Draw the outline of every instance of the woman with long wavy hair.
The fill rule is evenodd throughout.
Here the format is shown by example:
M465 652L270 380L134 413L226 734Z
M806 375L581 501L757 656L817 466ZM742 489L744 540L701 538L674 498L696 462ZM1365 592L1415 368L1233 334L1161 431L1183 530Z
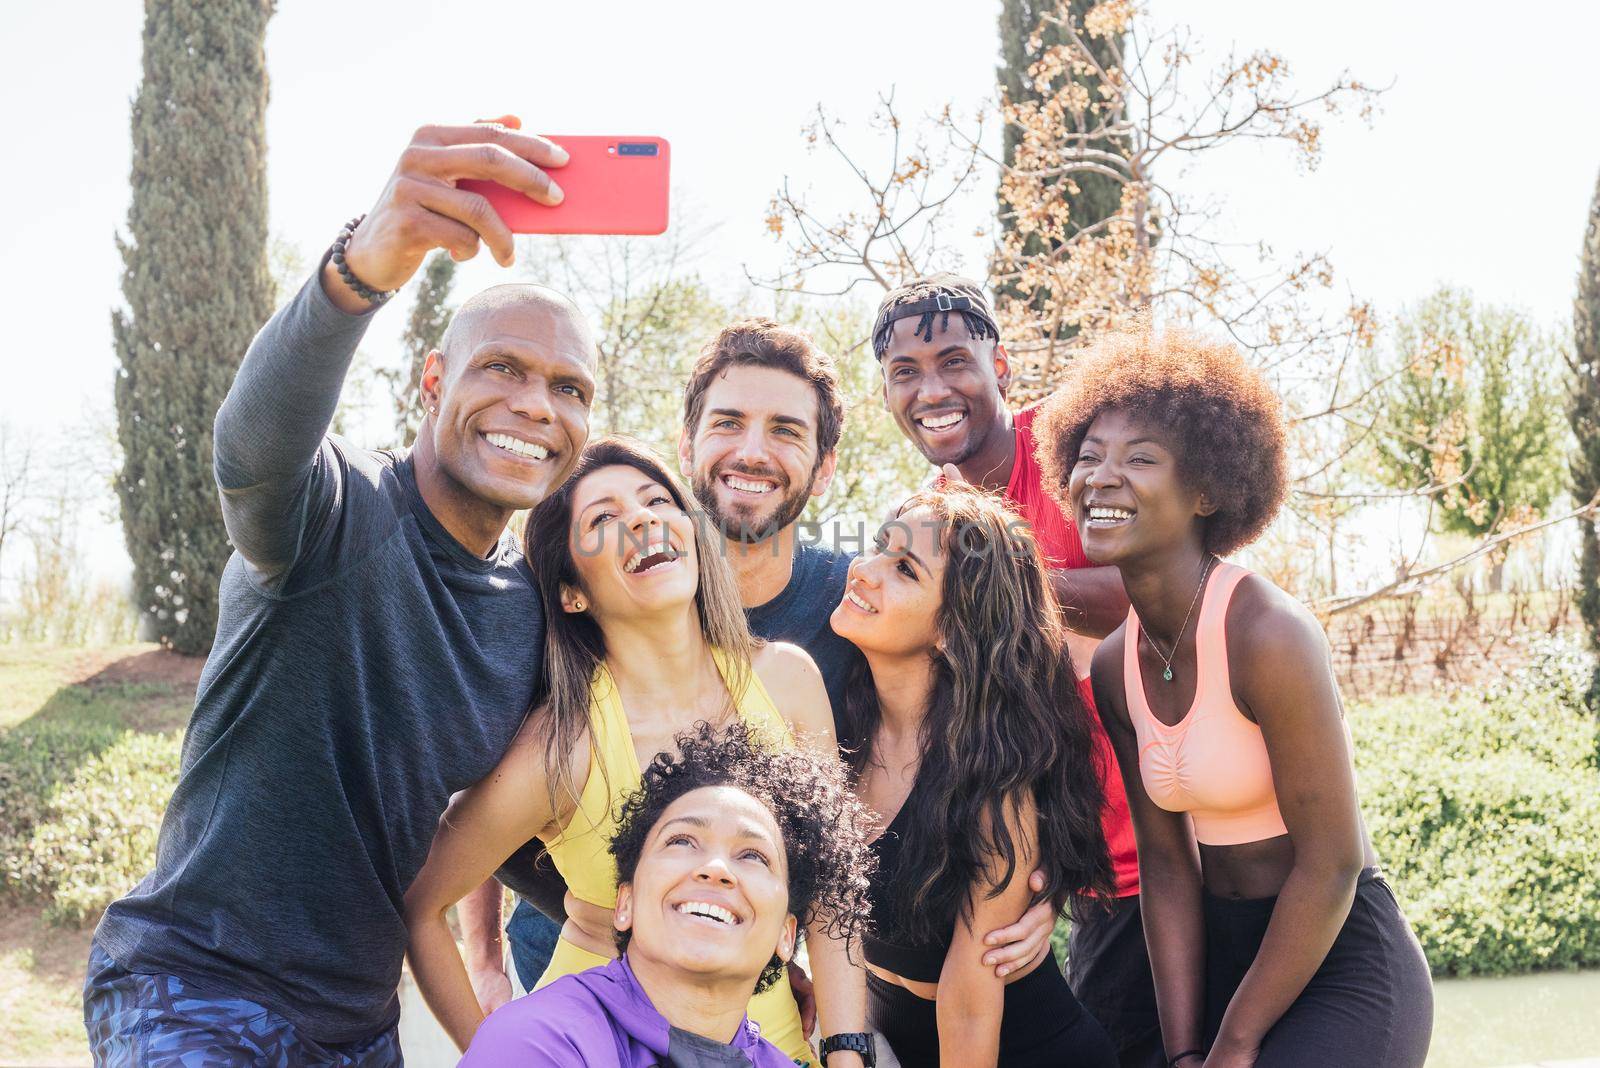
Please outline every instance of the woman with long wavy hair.
M1072 893L1110 894L1111 871L1100 820L1102 792L1088 714L1065 646L1065 632L1032 536L1024 523L993 497L964 486L917 493L879 533L875 551L854 561L844 599L831 617L833 628L863 651L868 671L851 689L843 720L862 743L850 760L856 788L882 829L874 843L880 867L870 886L876 931L866 941L871 1019L905 1065L1111 1068L1117 1059L1101 1026L1079 1005L1050 954L1002 979L982 963L982 933L1013 920L1041 897L1061 906ZM1037 869L1044 874L1044 889L1035 895L1028 878Z
M659 753L675 751L675 736L701 722L717 725L738 719L777 745L803 745L826 759L838 760L830 707L819 672L803 650L780 643L759 643L749 634L731 571L711 539L700 539L687 492L650 450L626 439L604 438L587 446L570 480L532 512L526 530L527 557L544 600L547 691L495 772L457 797L443 817L426 864L405 898L412 968L422 994L455 1042L465 1049L484 1018L445 918L446 909L479 885L516 849L538 836L568 885L568 917L552 960L540 983L609 963L617 954L613 928L618 869L608 851L620 798L639 786L642 772ZM865 997L860 970L849 964L844 941L830 935L827 915L817 915L807 929L822 1035L863 1031ZM751 1000L749 1014L765 1036L799 1064L814 1064L786 976ZM721 926L751 922L737 911L708 912L685 900L668 919L688 941L715 939ZM830 1066L861 1064L854 1052L830 1056Z

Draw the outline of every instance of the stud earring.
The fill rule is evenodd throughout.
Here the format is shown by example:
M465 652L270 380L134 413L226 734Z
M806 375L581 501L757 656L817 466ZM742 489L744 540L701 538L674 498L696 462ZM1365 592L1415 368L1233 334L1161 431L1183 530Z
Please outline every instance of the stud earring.
M580 601L574 602L574 609L579 612L584 611L585 607L584 602Z

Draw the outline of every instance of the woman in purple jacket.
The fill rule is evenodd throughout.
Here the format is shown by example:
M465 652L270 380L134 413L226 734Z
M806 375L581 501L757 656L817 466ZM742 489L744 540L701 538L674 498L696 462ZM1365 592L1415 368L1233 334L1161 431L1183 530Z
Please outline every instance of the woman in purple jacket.
M512 1064L534 1068L791 1068L791 1062L744 1014L751 995L776 981L794 951L797 931L816 916L835 937L853 938L865 921L871 856L865 840L865 811L844 782L842 765L822 762L800 749L772 750L738 720L717 731L705 724L678 738L679 754L658 754L626 803L611 848L620 878L614 921L621 956L605 966L568 976L497 1010L480 1026L461 1064L466 1068L490 1068Z

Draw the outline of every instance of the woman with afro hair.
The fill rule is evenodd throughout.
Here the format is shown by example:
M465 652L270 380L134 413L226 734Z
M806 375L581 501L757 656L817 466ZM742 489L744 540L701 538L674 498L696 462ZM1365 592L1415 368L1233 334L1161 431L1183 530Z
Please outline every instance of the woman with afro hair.
M795 947L798 930L812 923L849 941L866 923L871 854L866 842L867 815L846 784L843 765L796 748L773 748L752 728L736 720L719 730L704 722L675 738L676 752L661 752L644 771L639 788L627 797L609 846L620 879L613 920L620 957L607 964L567 976L497 1010L478 1029L462 1063L467 1068L516 1064L534 1068L688 1068L741 1065L788 1068L794 1063L746 1017L751 995L778 982Z
M1427 964L1384 879L1358 807L1349 738L1325 636L1309 610L1267 580L1223 559L1262 534L1287 496L1285 428L1279 397L1234 348L1182 331L1144 328L1106 337L1073 363L1068 382L1046 403L1037 427L1043 474L1083 533L1085 553L1097 564L1118 566L1132 603L1127 621L1098 648L1091 669L1096 700L1122 770L1137 835L1144 917L1165 1047L1171 1068L1422 1068L1432 1032L1432 990Z

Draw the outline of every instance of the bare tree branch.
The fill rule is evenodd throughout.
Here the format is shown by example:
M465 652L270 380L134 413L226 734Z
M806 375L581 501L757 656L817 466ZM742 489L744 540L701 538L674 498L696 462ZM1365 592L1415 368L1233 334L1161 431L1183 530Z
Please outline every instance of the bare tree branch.
M1449 560L1415 572L1409 570L1390 583L1360 594L1329 598L1314 603L1310 606L1320 615L1329 616L1345 612L1376 599L1409 593L1485 555L1501 545L1566 521L1600 513L1600 493L1586 504L1556 516L1550 517L1483 539L1467 551Z

